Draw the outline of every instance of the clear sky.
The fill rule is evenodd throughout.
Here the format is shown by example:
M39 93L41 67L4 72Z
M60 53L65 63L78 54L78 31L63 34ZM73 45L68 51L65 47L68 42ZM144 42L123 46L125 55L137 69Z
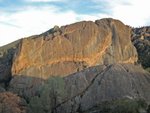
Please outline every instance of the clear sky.
M150 25L150 13L149 9L150 4L150 0L0 0L0 46L4 45L20 38L36 34L39 34L51 28L55 25L59 26L68 24L79 21L86 20L93 20L110 17L115 18L120 20L124 23L131 26L136 27L147 25Z

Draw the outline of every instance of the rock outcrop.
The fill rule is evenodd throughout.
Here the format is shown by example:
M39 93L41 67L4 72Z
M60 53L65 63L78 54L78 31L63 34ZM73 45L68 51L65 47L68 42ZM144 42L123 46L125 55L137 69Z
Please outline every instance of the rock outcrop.
M139 98L143 99L149 103L150 101L150 95L149 97L150 91L150 73L146 72L140 67L129 64L112 64L114 65L104 66L99 66L87 69L87 70L81 72L65 78L66 82L67 91L67 101L66 101L58 107L57 106L58 113L68 113L80 111L81 112L86 111L102 103L102 102L120 99L126 98L133 99L133 100ZM91 73L92 71L93 78L90 77ZM91 78L91 79L89 82L89 78ZM83 82L81 82L77 81L79 80ZM82 78L81 80L79 79Z
M102 65L91 67L63 78L65 84L64 88L64 93L63 97L57 97L57 94L56 97L57 99L61 98L61 101L58 102L55 107L56 113L68 113L85 112L105 102L114 101L112 100L128 99L133 101L137 99L141 99L146 101L145 102L149 104L150 102L150 74L143 69L139 66L136 66L132 64L113 64L111 65ZM19 76L14 78L13 78L10 84L11 88L10 88L12 92L19 94L20 96L26 98L29 102L34 96L41 98L42 96L40 95L39 88L44 84L40 79L28 77L23 77ZM48 96L52 97L51 95ZM51 104L51 102L48 103ZM25 82L20 82L23 81ZM45 108L40 108L43 109Z
M101 65L88 68L79 72L75 73L63 78L65 85L64 89L65 95L62 97L57 97L57 94L56 97L57 99L61 98L62 100L57 103L55 107L56 113L68 113L85 112L103 103L104 102L122 99L128 99L132 100L141 99L145 100L148 103L150 103L150 74L144 70L140 67L132 64L114 64L110 65ZM32 97L37 96L40 98L42 97L35 87L37 87L37 83L36 85L34 81L38 80L32 78L30 83L28 82L27 82L23 84L19 84L19 79L16 81L12 80L11 85L11 89L21 89L14 93L16 93L21 94L22 97L26 97L30 100ZM27 87L19 87L23 85ZM22 91L22 95L20 92ZM52 97L51 95L48 96ZM51 102L48 103L51 104ZM19 85L14 85L17 84ZM45 108L40 108L43 109Z
M21 43L17 54L14 60L12 68L12 75L18 75L35 76L40 78L45 79L51 76L67 76L67 75L84 69L89 67L102 64L125 63L135 63L137 60L137 54L136 50L132 44L130 40L130 35L131 29L123 24L123 23L117 20L111 19L101 19L94 22L90 21L86 21L80 22L73 24L60 27L56 26L52 29L40 35L35 36L23 39Z
M127 26L118 20L109 18L107 19L96 20L95 22L89 21L84 21L60 27L56 26L44 33L26 38L20 40L0 48L0 113L35 113L34 110L40 113L46 113L50 112L57 113L100 113L99 109L98 112L92 111L94 108L98 109L99 105L116 100L128 99L130 101L141 99L148 104L150 104L150 74L137 64L139 61L144 67L149 66L149 35L150 31L148 28L136 29ZM47 78L60 77L61 78L51 80Z
M149 68L150 66L150 28L148 25L147 27L135 28L132 29L132 36L131 38L133 43L137 50L138 54L138 62L141 63L144 68Z

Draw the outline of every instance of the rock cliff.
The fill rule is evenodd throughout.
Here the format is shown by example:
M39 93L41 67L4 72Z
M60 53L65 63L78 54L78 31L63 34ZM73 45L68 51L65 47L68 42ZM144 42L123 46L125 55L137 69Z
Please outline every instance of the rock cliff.
M90 21L85 21L72 24L60 27L56 26L48 31L40 35L35 36L23 39L20 44L19 49L14 60L12 68L12 75L18 75L35 76L40 78L45 79L51 76L67 76L67 75L84 69L89 67L102 64L125 63L135 63L137 60L137 54L136 50L132 44L130 40L130 35L131 29L123 24L123 23L117 20L113 19L101 19L94 22Z
M139 113L141 109L147 110L148 105L150 109L150 74L141 67L138 63L141 63L143 67L149 67L149 28L132 28L123 24L123 23L118 20L107 18L106 19L96 20L95 22L89 21L84 21L60 27L57 26L41 34L21 39L15 42L0 48L0 113L74 113L104 113L117 113L112 111L112 109L121 108L117 106L123 107L123 111L128 109L133 110ZM111 104L114 103L114 106L106 106Z

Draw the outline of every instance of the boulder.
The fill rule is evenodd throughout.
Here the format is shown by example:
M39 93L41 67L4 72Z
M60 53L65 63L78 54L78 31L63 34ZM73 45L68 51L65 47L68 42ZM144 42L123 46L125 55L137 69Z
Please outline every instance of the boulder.
M112 65L108 65L106 68L102 69L101 66L96 67L96 69L100 69L102 71L95 71L91 73L95 75L90 82L86 82L86 80L85 78L79 81L85 81L85 82L70 82L66 81L67 93L68 94L76 94L74 95L67 95L67 99L61 104L60 103L57 107L57 112L60 113L69 113L84 112L89 110L99 105L104 102L109 102L114 100L127 99L134 100L138 99L142 99L146 101L149 105L150 101L150 74L141 68L141 67L130 64L114 64ZM78 79L83 77L81 76L86 76L83 74L86 72L86 74L86 75L91 76L87 74L91 72L86 70L84 71L83 71L79 74L80 76L75 75L79 78ZM88 83L87 84L86 88L84 88L86 83ZM73 76L68 76L69 78L73 77L74 78ZM90 70L95 70L91 68L90 68ZM72 79L69 80L72 81ZM77 86L81 85L80 86L80 87ZM69 87L68 85L69 82Z
M137 62L137 53L135 48L132 44L130 40L130 35L131 29L118 20L109 18L107 19L96 20L95 22L89 21L84 21L60 27L55 27L44 33L40 35L34 37L34 38L30 37L23 39L21 43L13 63L12 70L12 75L23 75L40 78L42 79L46 79L51 76L66 76L92 66L103 64L124 63L133 63Z

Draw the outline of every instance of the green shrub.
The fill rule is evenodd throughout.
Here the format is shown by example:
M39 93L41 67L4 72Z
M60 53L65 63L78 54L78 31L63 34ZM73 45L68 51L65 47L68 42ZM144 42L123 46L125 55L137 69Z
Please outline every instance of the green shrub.
M122 99L118 100L108 101L103 102L99 105L91 109L90 110L85 112L86 113L93 113L91 112L96 113L140 113L140 110L142 110L146 111L147 106L146 102L142 99L135 100L127 99Z
M49 78L45 84L39 88L40 95L38 96L40 97L33 97L30 101L29 105L30 111L29 109L30 113L48 113L55 112L56 109L55 108L58 104L62 102L62 98L63 99L65 94L65 90L64 88L65 84L63 78L59 77L53 77Z
M112 110L112 113L139 113L140 109L145 109L146 111L146 107L147 105L144 100L138 99L140 100L132 100L126 99L124 100L119 100L114 103L115 105L115 109Z
M148 68L144 69L150 73L150 67Z

